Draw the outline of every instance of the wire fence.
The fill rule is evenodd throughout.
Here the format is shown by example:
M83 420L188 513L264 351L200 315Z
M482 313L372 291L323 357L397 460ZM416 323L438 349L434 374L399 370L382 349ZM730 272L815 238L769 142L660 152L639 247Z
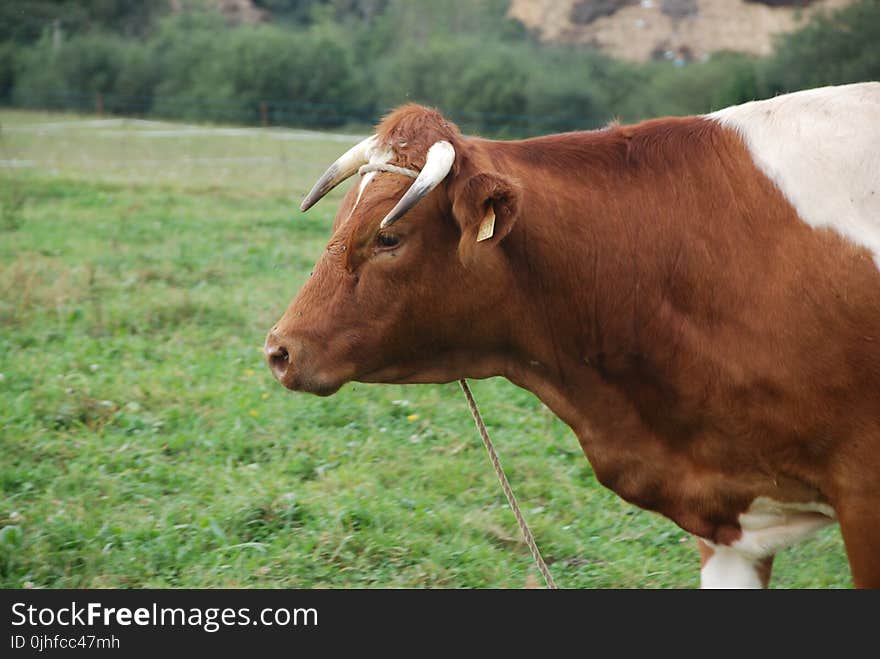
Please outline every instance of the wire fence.
M327 129L356 127L360 131L372 125L391 108L362 107L349 104L246 97L232 99L220 97L185 95L130 95L97 91L62 91L36 94L19 93L10 107L56 111L70 111L94 114L100 117L107 115L240 124L268 127L273 126ZM597 128L574 106L567 114L521 114L465 111L454 108L440 108L446 116L460 125L463 130L499 136L522 136L561 131Z

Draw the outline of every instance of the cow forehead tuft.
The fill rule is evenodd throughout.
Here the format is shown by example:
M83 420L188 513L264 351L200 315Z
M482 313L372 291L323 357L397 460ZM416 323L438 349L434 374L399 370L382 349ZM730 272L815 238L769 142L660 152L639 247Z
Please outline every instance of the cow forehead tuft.
M461 139L461 134L457 126L435 109L413 103L400 106L386 115L377 127L377 132L380 142L389 145L395 153L395 162L401 166L420 169L424 166L426 154L431 145L438 141L445 140L456 146Z

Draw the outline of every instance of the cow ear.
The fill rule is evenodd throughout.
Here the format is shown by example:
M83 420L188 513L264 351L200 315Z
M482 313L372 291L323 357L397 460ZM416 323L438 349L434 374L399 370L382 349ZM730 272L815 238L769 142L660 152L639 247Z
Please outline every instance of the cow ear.
M517 217L519 202L519 193L515 184L502 176L492 173L478 173L470 177L454 192L453 207L453 214L461 229L461 237L459 247L459 255L464 263L477 258L483 251L496 245L509 234Z

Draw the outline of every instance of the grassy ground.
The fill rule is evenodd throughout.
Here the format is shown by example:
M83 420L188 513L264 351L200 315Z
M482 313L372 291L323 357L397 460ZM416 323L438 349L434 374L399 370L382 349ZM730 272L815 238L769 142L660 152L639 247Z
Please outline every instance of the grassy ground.
M290 394L278 386L263 363L260 350L266 331L293 297L328 237L334 197L303 216L295 208L312 181L354 138L287 131L226 131L0 111L0 566L0 587L520 587L539 581L456 386L349 385L329 399ZM528 393L500 380L473 383L516 493L561 587L692 587L698 584L698 561L692 540L670 522L625 504L598 484L572 433ZM775 587L849 587L850 581L838 530L833 528L776 558Z

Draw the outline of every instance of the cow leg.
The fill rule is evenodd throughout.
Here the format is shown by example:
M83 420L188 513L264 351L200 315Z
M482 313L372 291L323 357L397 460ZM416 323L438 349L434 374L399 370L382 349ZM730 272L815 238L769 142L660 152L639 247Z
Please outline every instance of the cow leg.
M746 588L756 589L768 587L774 555L758 559L751 557L732 547L724 545L718 545L698 538L698 544L701 557L701 588L708 589Z
M864 496L858 496L850 500L841 501L837 508L841 530L851 570L854 585L858 588L880 588L880 501L875 501Z

